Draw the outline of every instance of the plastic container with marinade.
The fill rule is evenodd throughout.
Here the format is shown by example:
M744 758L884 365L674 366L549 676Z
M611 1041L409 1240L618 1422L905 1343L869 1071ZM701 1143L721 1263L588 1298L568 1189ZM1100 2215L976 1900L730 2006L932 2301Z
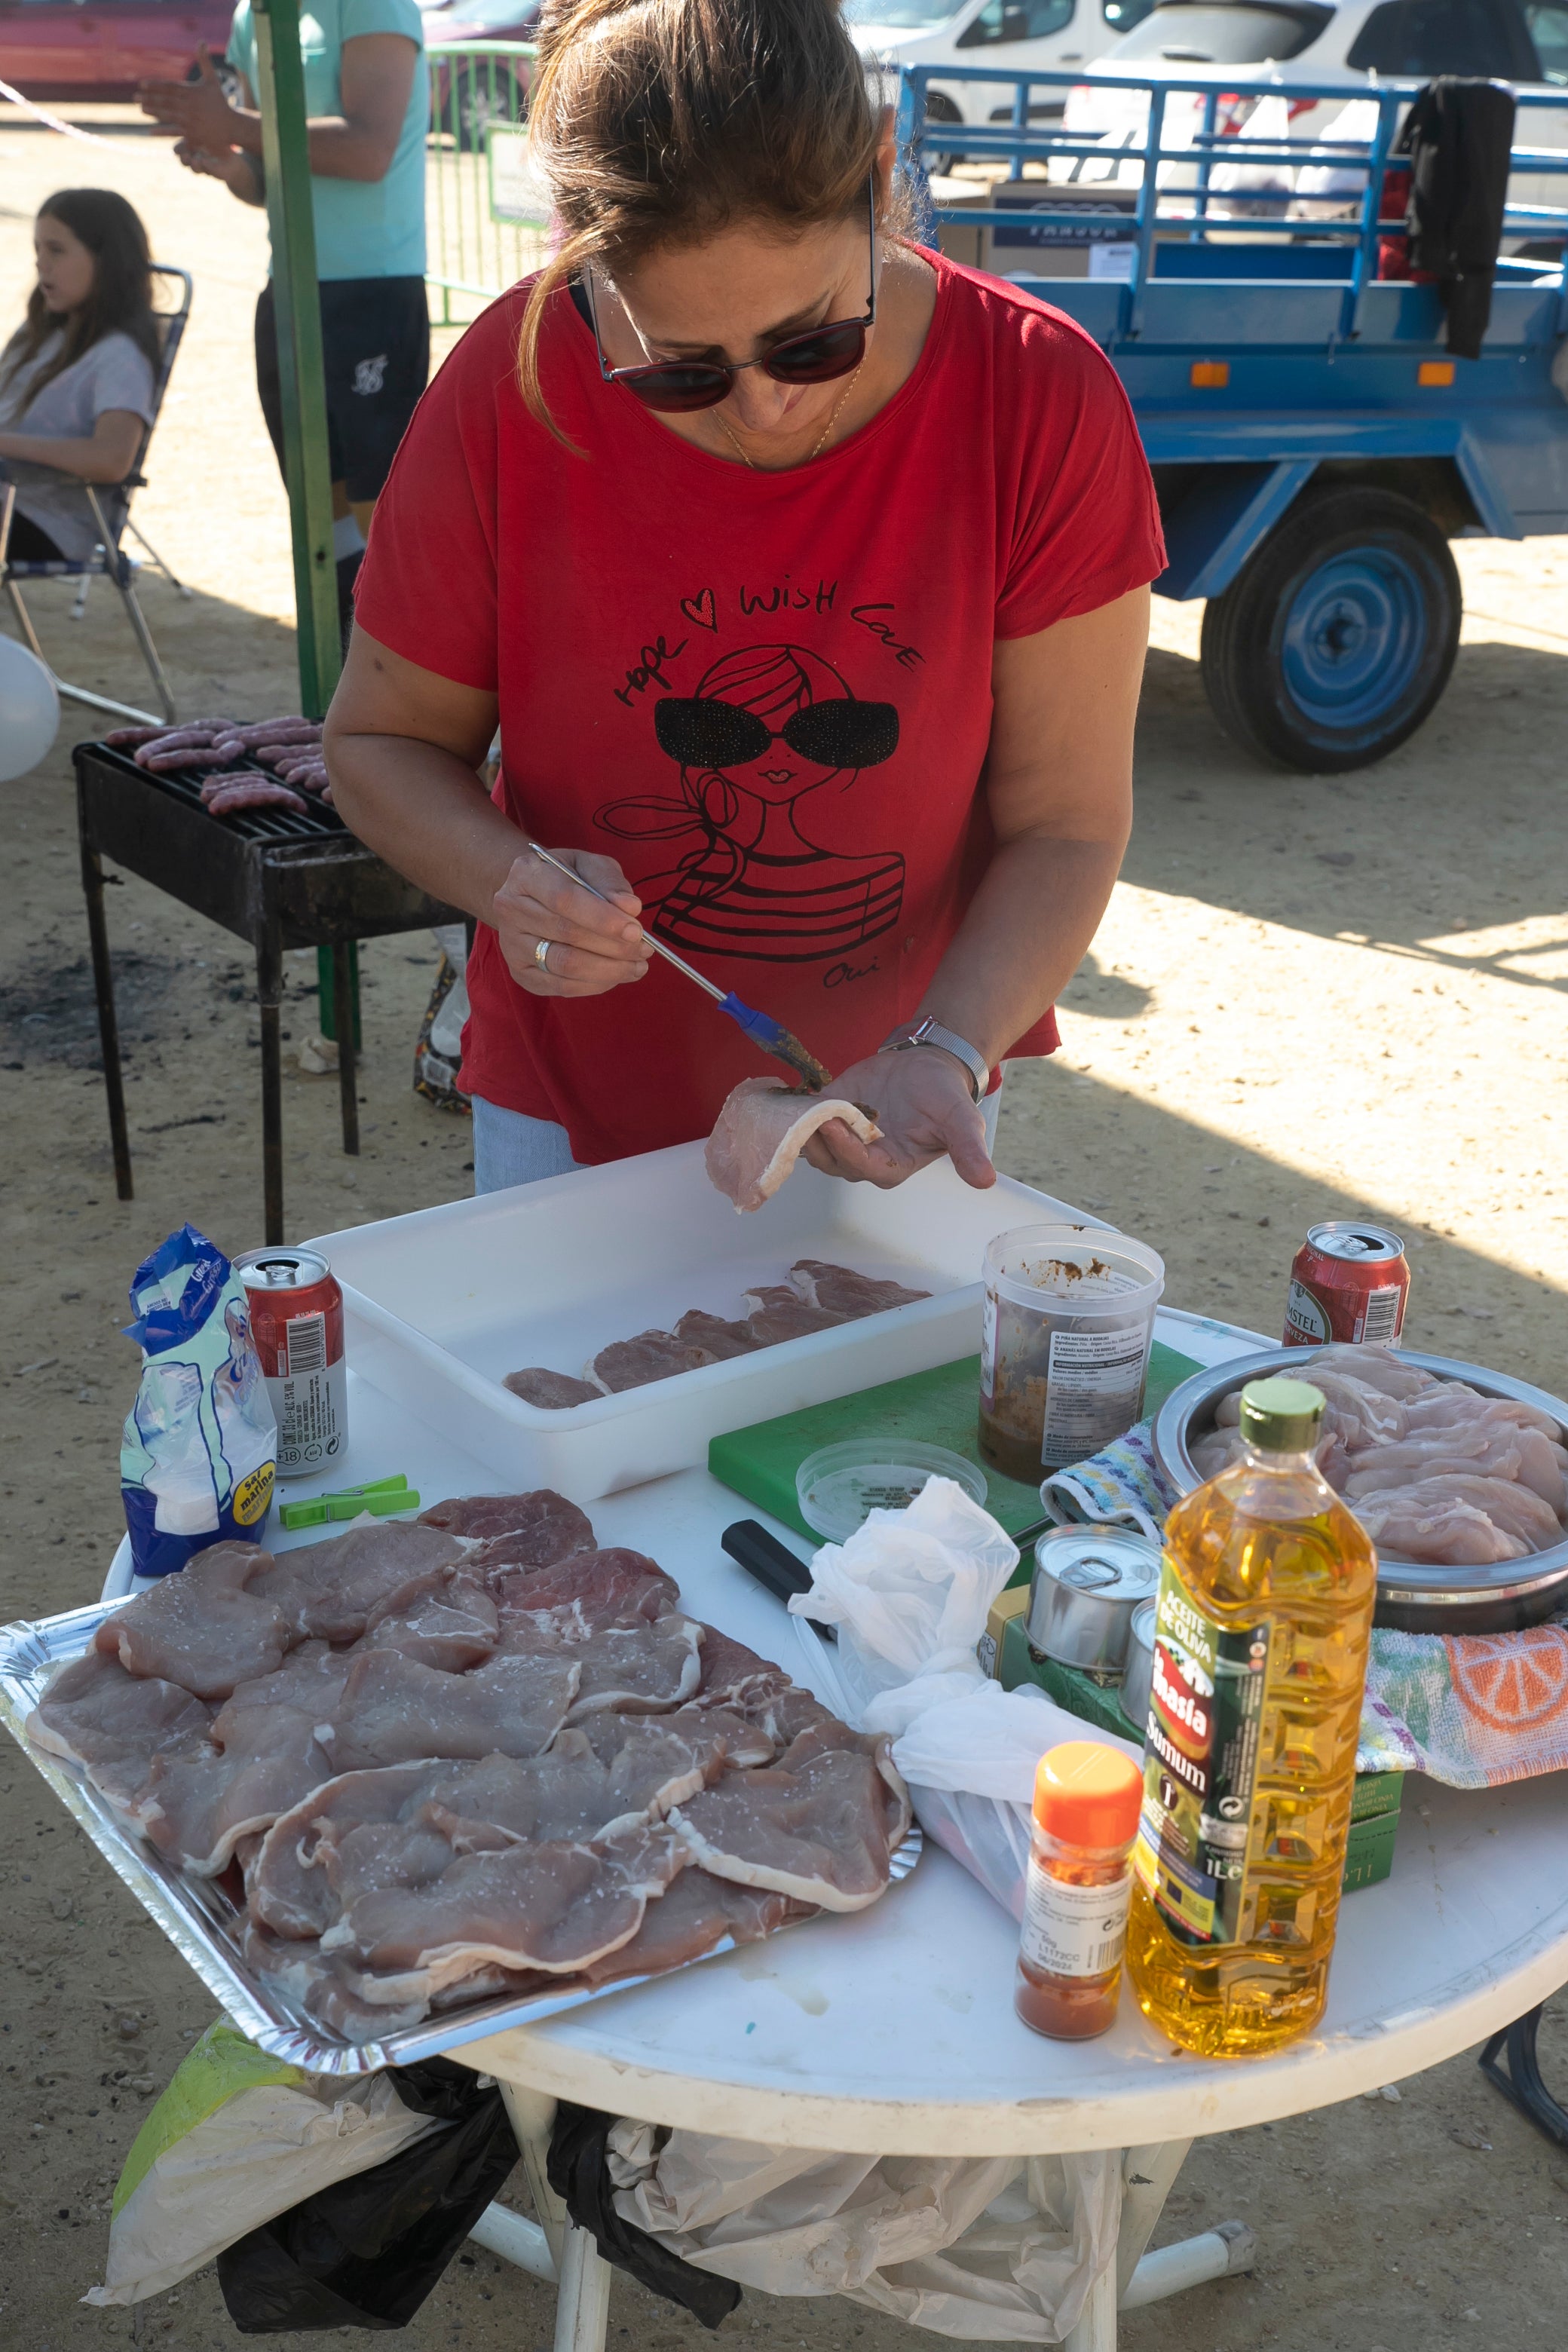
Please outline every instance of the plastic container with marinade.
M978 1448L987 1463L1015 1479L1032 1482L1047 1472L1084 1460L1131 1427L1140 1418L1156 1307L1163 1288L1164 1262L1147 1245L1107 1229L1067 1224L1044 1224L1013 1230L992 1240L985 1255Z

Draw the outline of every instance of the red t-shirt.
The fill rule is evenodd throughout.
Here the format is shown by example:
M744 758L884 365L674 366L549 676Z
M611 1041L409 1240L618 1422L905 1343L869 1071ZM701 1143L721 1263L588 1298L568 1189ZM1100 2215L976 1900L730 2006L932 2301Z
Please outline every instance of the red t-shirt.
M421 401L380 499L357 588L357 620L371 635L423 668L499 695L503 761L497 803L540 842L615 855L642 898L648 926L723 987L783 1022L835 1071L867 1055L917 1008L994 848L980 779L990 737L992 645L1100 606L1156 576L1165 562L1152 485L1127 400L1110 363L1078 325L1013 288L936 257L937 305L910 378L868 425L812 463L784 472L751 471L692 447L599 374L592 332L563 289L552 301L542 332L542 379L553 416L582 456L555 442L523 407L513 357L527 285L510 290L469 329ZM773 1066L709 1000L658 959L640 983L572 1002L529 996L510 979L493 929L480 926L471 963L461 1084L488 1101L565 1125L577 1160L595 1163L704 1135L733 1084ZM1046 1054L1058 1042L1049 1013L1010 1049Z

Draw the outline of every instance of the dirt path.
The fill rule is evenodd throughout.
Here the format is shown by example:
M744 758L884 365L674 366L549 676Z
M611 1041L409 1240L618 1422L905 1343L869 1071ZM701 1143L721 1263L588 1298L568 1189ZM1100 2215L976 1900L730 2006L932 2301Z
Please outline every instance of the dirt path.
M1364 776L1324 782L1256 769L1216 732L1195 675L1199 608L1159 604L1139 740L1139 826L1110 913L1063 1010L1064 1053L1010 1082L998 1150L1005 1169L1124 1224L1166 1255L1171 1300L1273 1331L1291 1255L1310 1219L1357 1212L1388 1217L1412 1243L1414 1343L1509 1368L1561 1391L1568 1241L1563 999L1568 985L1561 753L1568 729L1568 543L1460 546L1469 614L1456 677L1436 719L1403 753ZM128 876L110 895L126 1044L137 1200L114 1200L80 909L68 746L89 729L69 712L57 753L1 803L0 1104L12 1144L1 1211L13 1299L0 1374L5 1449L2 1621L91 1599L120 1531L115 1449L134 1367L118 1330L137 1258L186 1216L237 1250L260 1237L257 1050L250 971L237 944ZM1519 2352L1560 2342L1568 2273L1568 2163L1492 2095L1464 2056L1379 2098L1197 2144L1163 2234L1235 2216L1258 2231L1259 2273L1128 2317L1127 2352ZM87 2351L132 2336L131 2315L85 2312L76 2299L100 2275L110 2188L150 2099L211 2012L204 1994L19 1761L0 1756L8 2093L0 2126L3 2339L24 2352ZM145 605L184 708L286 706L295 695L286 511L254 396L248 323L264 267L263 223L109 114L82 109L110 143L98 151L0 127L0 323L20 311L33 211L50 188L98 178L142 209L161 255L198 270L198 299L137 513L147 534L196 593L188 604L153 577ZM289 1232L299 1235L459 1196L469 1188L469 1130L413 1097L410 1057L435 955L419 937L364 950L364 1155L350 1164L337 1148L335 1081L288 1073L284 1108ZM548 2293L477 2253L453 2271L405 2335L412 2351L532 2352L551 2336ZM748 2299L728 2327L768 2352L860 2343L868 2352L911 2352L910 2333L846 2305ZM46 639L66 674L135 701L145 692L118 614L98 588L79 625L58 590L37 598ZM210 2273L143 2310L135 2341L183 2352L235 2341ZM661 2352L696 2341L696 2325L618 2282L610 2345ZM315 1024L312 959L292 960L285 1027L294 1046ZM1555 2007L1542 2048L1560 2095L1568 2094L1568 2035Z

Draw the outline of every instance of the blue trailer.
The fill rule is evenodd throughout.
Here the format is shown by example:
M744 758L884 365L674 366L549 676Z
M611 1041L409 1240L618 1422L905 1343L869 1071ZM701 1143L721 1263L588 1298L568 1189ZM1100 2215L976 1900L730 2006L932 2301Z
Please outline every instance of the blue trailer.
M1417 85L1289 82L1289 100L1374 100L1376 135L1357 141L1312 140L1310 162L1349 178L1355 192L1340 216L1285 198L1228 205L1213 189L1226 163L1292 171L1310 160L1301 143L1236 138L1235 115L1215 79L999 73L988 64L975 78L1016 84L1012 123L963 132L969 157L1006 162L1011 182L987 204L931 204L922 164L928 68L904 69L899 130L914 191L933 225L927 240L989 232L992 267L1076 319L1105 349L1130 394L1158 489L1170 560L1155 592L1178 600L1205 599L1201 670L1211 706L1226 734L1275 762L1317 773L1354 770L1385 755L1424 722L1446 687L1458 643L1462 595L1449 541L1568 531L1568 397L1552 381L1568 325L1564 260L1568 213L1552 206L1510 207L1504 246L1535 252L1501 260L1480 358L1450 357L1436 286L1378 278L1379 237L1404 224L1378 219L1388 153ZM1052 101L1083 84L1147 95L1147 120L1120 149L1121 180L1063 187L1023 166L1106 154L1104 139L1065 129ZM1568 174L1568 152L1527 143L1532 109L1565 106L1562 93L1519 92L1514 171ZM1116 274L1060 275L1099 247L1115 247ZM1172 93L1183 93L1186 118L1174 140L1165 131Z

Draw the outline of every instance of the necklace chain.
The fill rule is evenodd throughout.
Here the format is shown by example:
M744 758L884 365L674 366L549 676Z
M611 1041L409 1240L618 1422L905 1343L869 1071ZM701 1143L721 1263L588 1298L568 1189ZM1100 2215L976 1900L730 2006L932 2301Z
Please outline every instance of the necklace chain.
M863 358L851 373L831 412L823 431L804 462L810 463L821 454L857 382L864 365ZM715 411L715 419L748 469L755 470L754 463L721 415Z

